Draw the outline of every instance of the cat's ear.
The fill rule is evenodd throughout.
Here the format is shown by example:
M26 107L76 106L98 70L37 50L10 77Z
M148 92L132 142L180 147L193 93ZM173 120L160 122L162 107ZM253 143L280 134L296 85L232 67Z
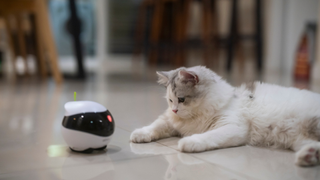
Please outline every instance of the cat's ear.
M169 81L169 73L164 71L158 71L156 72L158 76L158 83L162 85L167 86Z
M199 79L197 75L194 72L182 70L180 71L179 72L179 78L183 81L181 82L186 83L190 82L194 85L196 85L199 81Z

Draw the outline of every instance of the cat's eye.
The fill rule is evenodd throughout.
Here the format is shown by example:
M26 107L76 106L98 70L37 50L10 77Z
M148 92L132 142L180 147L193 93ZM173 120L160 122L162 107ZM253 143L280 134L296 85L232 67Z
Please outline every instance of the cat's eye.
M170 99L169 98L170 102L174 102Z
M178 98L178 102L181 103L183 103L185 100L185 98Z

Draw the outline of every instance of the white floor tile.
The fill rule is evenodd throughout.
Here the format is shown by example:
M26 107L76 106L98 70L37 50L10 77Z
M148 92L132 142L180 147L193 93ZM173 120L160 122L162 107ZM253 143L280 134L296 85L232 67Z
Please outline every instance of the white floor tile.
M75 165L69 166L69 160L58 168L33 171L29 171L14 173L10 173L0 174L0 179L9 179L40 180L44 179L53 180L59 179L72 180L106 179L111 180L122 180L126 179L135 180L147 179L160 180L164 179L169 180L181 179L188 180L201 179L206 180L219 179L235 179L239 180L252 179L250 177L236 173L231 172L218 166L212 165L188 155L182 154L173 154L169 155L162 155L129 160L117 161L106 161L94 163L84 163L81 165Z

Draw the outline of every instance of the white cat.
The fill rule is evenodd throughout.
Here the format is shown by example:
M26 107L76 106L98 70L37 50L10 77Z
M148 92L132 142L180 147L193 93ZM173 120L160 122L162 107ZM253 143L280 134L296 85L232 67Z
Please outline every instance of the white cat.
M132 133L130 138L132 142L139 143L145 143L164 138L175 136L179 136L183 137L178 143L178 147L181 151L188 152L198 152L215 149L235 146L248 145L290 149L296 151L296 164L303 166L319 165L320 139L320 95L306 90L302 90L257 82L249 84L244 84L239 87L233 87L223 80L216 74L207 68L200 66L188 68L181 68L166 72L157 72L159 78L158 82L167 88L166 98L169 106L167 110L156 120L150 125L136 130Z

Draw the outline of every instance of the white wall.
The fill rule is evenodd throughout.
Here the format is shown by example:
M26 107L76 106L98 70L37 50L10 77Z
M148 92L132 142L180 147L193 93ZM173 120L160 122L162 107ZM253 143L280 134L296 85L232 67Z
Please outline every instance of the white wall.
M312 76L314 80L320 81L320 49L319 51L320 47L320 17L319 19L320 15L320 10L318 13L318 22L317 20L318 24L317 37L316 47L317 45L316 54L316 61L313 69L313 73ZM320 2L318 5L318 9L320 9Z
M271 0L271 7L270 11L271 17L269 24L269 33L270 40L267 49L266 68L276 70L280 72L288 73L292 73L292 69L294 64L295 58L295 52L299 42L302 33L307 22L312 21L317 22L318 16L319 0Z
M270 4L269 21L269 26L265 29L267 29L268 33L267 37L269 38L269 42L266 48L267 53L266 54L266 59L265 64L267 69L278 71L279 71L282 66L281 58L282 60L283 58L283 49L285 48L283 43L282 32L284 28L283 24L284 18L284 0L271 0Z

